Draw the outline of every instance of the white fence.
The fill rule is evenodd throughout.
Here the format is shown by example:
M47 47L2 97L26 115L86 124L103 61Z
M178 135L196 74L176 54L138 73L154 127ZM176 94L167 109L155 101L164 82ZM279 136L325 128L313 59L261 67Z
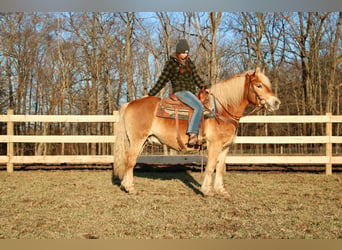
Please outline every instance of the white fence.
M13 135L13 123L18 122L104 122L113 123L115 132L115 125L118 120L118 115L115 111L113 115L84 115L80 116L58 115L14 115L12 110L9 110L7 115L0 115L0 122L7 122L7 135L0 135L0 143L7 143L7 155L0 156L0 164L7 164L7 172L13 172L13 164L64 164L89 164L93 163L102 164L108 164L113 163L114 155L65 155L43 156L16 156L13 152L13 143L113 143L115 139L114 134L110 136L103 136L99 135L95 136L76 135L70 136L66 135L60 136L41 136ZM342 136L332 136L332 123L342 123L342 116L333 116L329 113L324 116L251 116L245 117L240 120L241 123L322 123L326 124L326 136L237 136L235 143L240 144L312 144L316 143L325 144L326 150L326 154L322 156L309 155L297 156L261 156L226 156L226 163L239 165L250 164L298 164L303 165L324 164L326 167L326 175L332 175L332 164L342 164L342 156L333 156L332 151L332 144L342 144Z

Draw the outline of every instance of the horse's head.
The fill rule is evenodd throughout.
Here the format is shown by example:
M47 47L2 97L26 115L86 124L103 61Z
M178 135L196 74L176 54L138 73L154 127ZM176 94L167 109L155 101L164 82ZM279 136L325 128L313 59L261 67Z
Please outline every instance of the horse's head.
M256 106L260 106L271 112L279 109L279 106L281 102L271 91L271 85L269 80L258 67L253 73L247 73L246 76L246 82L245 82L247 90L247 98L250 104L252 104Z

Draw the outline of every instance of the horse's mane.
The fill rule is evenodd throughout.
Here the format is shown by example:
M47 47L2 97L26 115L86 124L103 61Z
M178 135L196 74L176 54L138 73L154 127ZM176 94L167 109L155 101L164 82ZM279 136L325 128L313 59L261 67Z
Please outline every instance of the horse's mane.
M245 78L246 74L252 74L255 72L257 77L268 87L271 88L271 84L267 76L266 76L257 68L255 71L251 70L238 74L232 76L227 79L221 80L212 86L210 90L211 92L225 107L229 105L234 111L238 108L240 104L243 97L244 91ZM220 111L222 109L221 105L217 105L217 109Z

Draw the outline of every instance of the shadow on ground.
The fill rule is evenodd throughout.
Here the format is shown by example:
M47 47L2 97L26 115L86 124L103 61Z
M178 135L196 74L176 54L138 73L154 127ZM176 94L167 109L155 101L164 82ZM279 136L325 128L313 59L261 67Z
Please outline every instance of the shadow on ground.
M144 164L140 164L135 167L134 176L154 180L166 180L164 181L177 179L179 180L196 194L203 195L200 190L201 184L195 179L193 177L190 173L192 171L199 171L191 167L182 165L172 166L156 166ZM113 185L120 186L120 180L116 177L112 175L112 181Z

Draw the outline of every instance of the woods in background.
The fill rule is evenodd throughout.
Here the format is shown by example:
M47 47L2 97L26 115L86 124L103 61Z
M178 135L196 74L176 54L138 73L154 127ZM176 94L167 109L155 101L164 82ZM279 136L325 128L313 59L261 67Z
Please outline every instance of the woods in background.
M335 12L245 13L164 12L148 13L94 13L78 12L74 13L0 13L0 83L0 110L3 115L10 109L14 109L14 114L67 115L111 115L125 102L140 98L154 84L179 38L187 39L191 48L190 55L198 67L199 73L204 80L213 84L218 80L246 70L258 67L264 68L272 83L274 91L282 101L281 109L275 114L292 115L324 115L327 111L340 116L341 109L342 65L342 39L341 29L342 13ZM16 134L110 134L112 128L106 124L16 124ZM91 144L84 146L25 145L25 147L16 147L17 154L77 153L84 152L94 154L110 152L107 147ZM242 133L247 134L251 131L269 135L286 135L295 131L292 126L276 126L270 129L260 125L252 127L247 125L240 128ZM295 129L297 134L324 134L324 128L316 125L306 124ZM340 134L340 127L334 127L334 134ZM2 133L6 133L5 126L1 125ZM162 94L166 95L169 89L165 89Z

